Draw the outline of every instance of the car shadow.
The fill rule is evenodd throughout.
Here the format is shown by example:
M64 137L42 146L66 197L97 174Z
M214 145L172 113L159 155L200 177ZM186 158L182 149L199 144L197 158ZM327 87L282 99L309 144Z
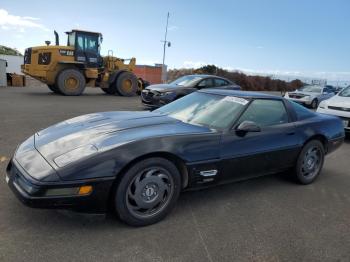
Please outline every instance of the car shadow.
M295 182L288 172L258 177L243 181L220 185L197 190L186 191L181 194L176 207L165 220L171 221L175 217L187 216L189 207L195 210L205 208L209 203L216 202L227 202L227 200L244 199L245 196L272 189L277 185L282 186L295 186ZM27 227L39 228L48 227L46 228L57 227L64 231L81 228L95 230L104 230L109 228L118 229L134 228L120 221L111 211L106 214L89 214L66 210L44 210L33 209L26 207L22 207L27 210L26 214L27 218Z

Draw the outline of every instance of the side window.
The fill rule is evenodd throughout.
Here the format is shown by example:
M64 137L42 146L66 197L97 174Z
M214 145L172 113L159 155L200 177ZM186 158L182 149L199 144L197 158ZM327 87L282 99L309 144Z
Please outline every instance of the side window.
M214 81L214 85L215 87L226 86L228 85L228 82L222 79L215 78Z
M288 115L284 105L282 101L278 100L264 99L257 99L253 101L242 115L239 121L240 124L244 121L253 121L258 125L262 127L271 126L286 123L288 123Z
M213 80L212 78L208 78L203 80L197 85L197 87L202 88L208 88L213 87Z

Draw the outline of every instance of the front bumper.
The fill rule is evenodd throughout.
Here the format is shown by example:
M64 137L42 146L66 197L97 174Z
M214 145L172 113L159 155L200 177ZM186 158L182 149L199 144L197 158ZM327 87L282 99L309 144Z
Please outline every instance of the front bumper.
M141 101L143 105L149 108L158 108L175 100L176 95L169 95L155 94L147 90L143 90L141 93Z
M30 177L26 172L16 161L12 159L7 167L6 181L13 192L20 201L27 206L35 208L60 209L70 209L83 212L96 213L102 213L107 211L109 198L114 179L112 178L106 178L83 180L68 182L41 182ZM81 195L47 195L48 190L56 189L78 188L85 185L89 185L93 188L91 194Z

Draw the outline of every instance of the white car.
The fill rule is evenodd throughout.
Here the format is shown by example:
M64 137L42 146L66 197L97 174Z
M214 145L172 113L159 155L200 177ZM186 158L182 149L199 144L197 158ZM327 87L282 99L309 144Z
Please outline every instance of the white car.
M287 92L284 96L286 99L309 106L314 109L316 109L319 103L324 100L328 99L336 94L334 92L330 87L325 87L314 85L309 85L301 88L300 89L293 92Z
M322 101L319 105L317 112L332 115L338 116L338 117L342 118L344 126L346 132L350 132L350 86L348 86L348 87L344 89L336 95L331 98L327 100Z

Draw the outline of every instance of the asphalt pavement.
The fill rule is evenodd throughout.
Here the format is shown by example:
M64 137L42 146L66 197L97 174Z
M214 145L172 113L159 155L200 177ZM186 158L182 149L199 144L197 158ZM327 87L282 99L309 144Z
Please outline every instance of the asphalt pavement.
M143 110L138 97L127 98L106 95L97 89L88 88L84 96L76 97L66 97L53 94L45 88L0 88L0 261L249 261L350 261L350 142L348 138L340 149L327 157L322 173L315 183L307 186L295 184L287 174L277 174L199 191L183 193L172 213L164 221L144 228L131 228L111 216L82 214L66 211L32 209L22 205L8 188L5 181L5 170L8 160L14 152L18 144L35 132L59 121L83 114L101 111L134 110Z

